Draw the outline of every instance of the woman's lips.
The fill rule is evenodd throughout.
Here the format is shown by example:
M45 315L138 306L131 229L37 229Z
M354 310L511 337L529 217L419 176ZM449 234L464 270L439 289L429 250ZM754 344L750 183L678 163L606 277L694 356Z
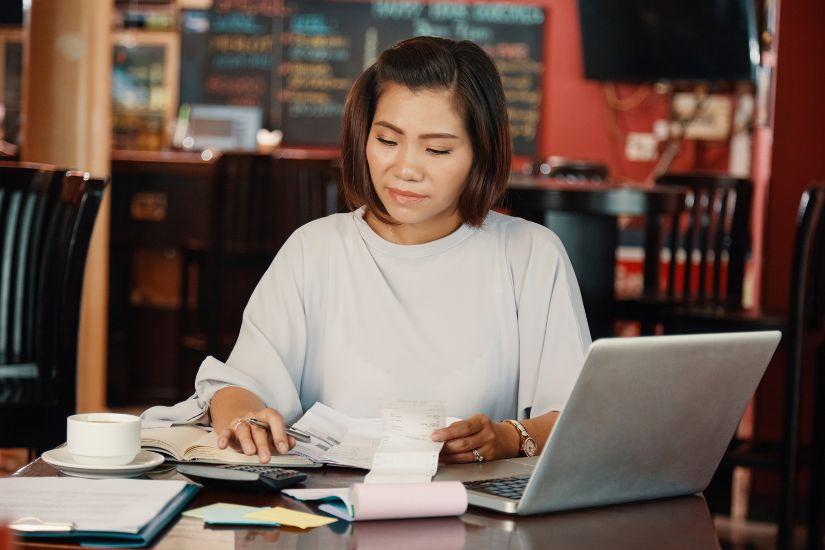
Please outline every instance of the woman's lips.
M409 205L418 203L424 200L426 196L411 192L392 188L388 188L389 193L394 200L399 203L405 205Z

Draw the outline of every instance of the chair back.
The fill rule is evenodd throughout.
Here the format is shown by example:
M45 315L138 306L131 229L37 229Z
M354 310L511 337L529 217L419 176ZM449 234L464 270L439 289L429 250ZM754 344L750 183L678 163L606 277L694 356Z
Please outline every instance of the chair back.
M41 167L0 165L1 244L0 269L0 316L3 320L3 359L0 363L0 446L43 447L58 444L65 435L65 417L75 411L77 343L82 285L88 246L105 185L105 181L92 179L85 173L60 171L52 167ZM36 426L23 427L21 414L35 413Z
M669 234L661 239L662 226L656 219L648 223L645 250L644 294L648 296L665 296L669 299L690 304L719 306L732 310L741 309L745 264L750 247L750 220L753 184L750 180L711 174L665 174L656 180L656 185L681 186L692 190L692 199L685 219L673 220L665 229ZM659 271L661 245L665 240L670 253L667 276L664 281L660 280Z
M791 353L801 354L803 336L807 333L822 334L825 327L825 182L810 185L802 195L798 212L797 233L794 247L788 321L789 341L793 343Z
M6 163L0 163L0 173L2 177L0 184L0 365L34 362L36 300L41 271L43 243L63 172L46 165Z

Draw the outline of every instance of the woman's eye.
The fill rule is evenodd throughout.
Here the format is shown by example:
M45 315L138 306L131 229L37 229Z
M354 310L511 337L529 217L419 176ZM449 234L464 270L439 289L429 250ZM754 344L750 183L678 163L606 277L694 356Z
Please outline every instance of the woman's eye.
M394 146L398 144L395 142L379 136L375 138L383 144L387 145L388 146Z
M429 148L426 150L435 155L445 155L450 154L451 150L444 150Z

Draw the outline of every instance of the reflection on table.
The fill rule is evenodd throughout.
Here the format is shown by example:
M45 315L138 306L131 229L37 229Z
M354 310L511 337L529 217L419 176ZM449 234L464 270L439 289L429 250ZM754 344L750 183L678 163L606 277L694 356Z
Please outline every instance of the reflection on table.
M704 497L693 496L554 514L520 517L471 508L460 517L354 522L338 521L327 526L306 530L289 527L241 529L205 527L200 519L180 517L153 545L158 550L196 548L200 550L276 548L300 549L339 548L368 550L389 548L454 550L476 548L503 548L534 550L543 548L598 549L606 548L631 549L645 548L699 550L720 547ZM248 493L204 488L191 504L192 508L223 502L260 506L281 506L312 513L316 512L316 506L271 493ZM326 467L318 471L312 469L306 487L339 487L363 480L364 471ZM39 459L14 474L22 476L56 476L58 472ZM180 476L166 464L148 475L153 479L166 479ZM73 545L34 543L23 543L20 548L77 548Z

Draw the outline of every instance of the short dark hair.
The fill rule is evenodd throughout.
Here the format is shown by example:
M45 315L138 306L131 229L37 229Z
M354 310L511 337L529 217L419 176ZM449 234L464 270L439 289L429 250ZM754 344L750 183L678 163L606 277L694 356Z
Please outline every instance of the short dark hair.
M502 200L511 166L512 147L506 102L500 76L491 58L474 42L427 36L421 36L402 41L382 53L376 62L361 74L348 93L344 110L341 140L343 193L351 210L363 206L384 223L394 223L373 188L366 157L366 146L377 103L385 85L391 83L403 85L412 90L451 90L457 112L464 117L467 132L471 138L474 158L466 186L459 200L458 211L463 223L480 226L488 212Z

